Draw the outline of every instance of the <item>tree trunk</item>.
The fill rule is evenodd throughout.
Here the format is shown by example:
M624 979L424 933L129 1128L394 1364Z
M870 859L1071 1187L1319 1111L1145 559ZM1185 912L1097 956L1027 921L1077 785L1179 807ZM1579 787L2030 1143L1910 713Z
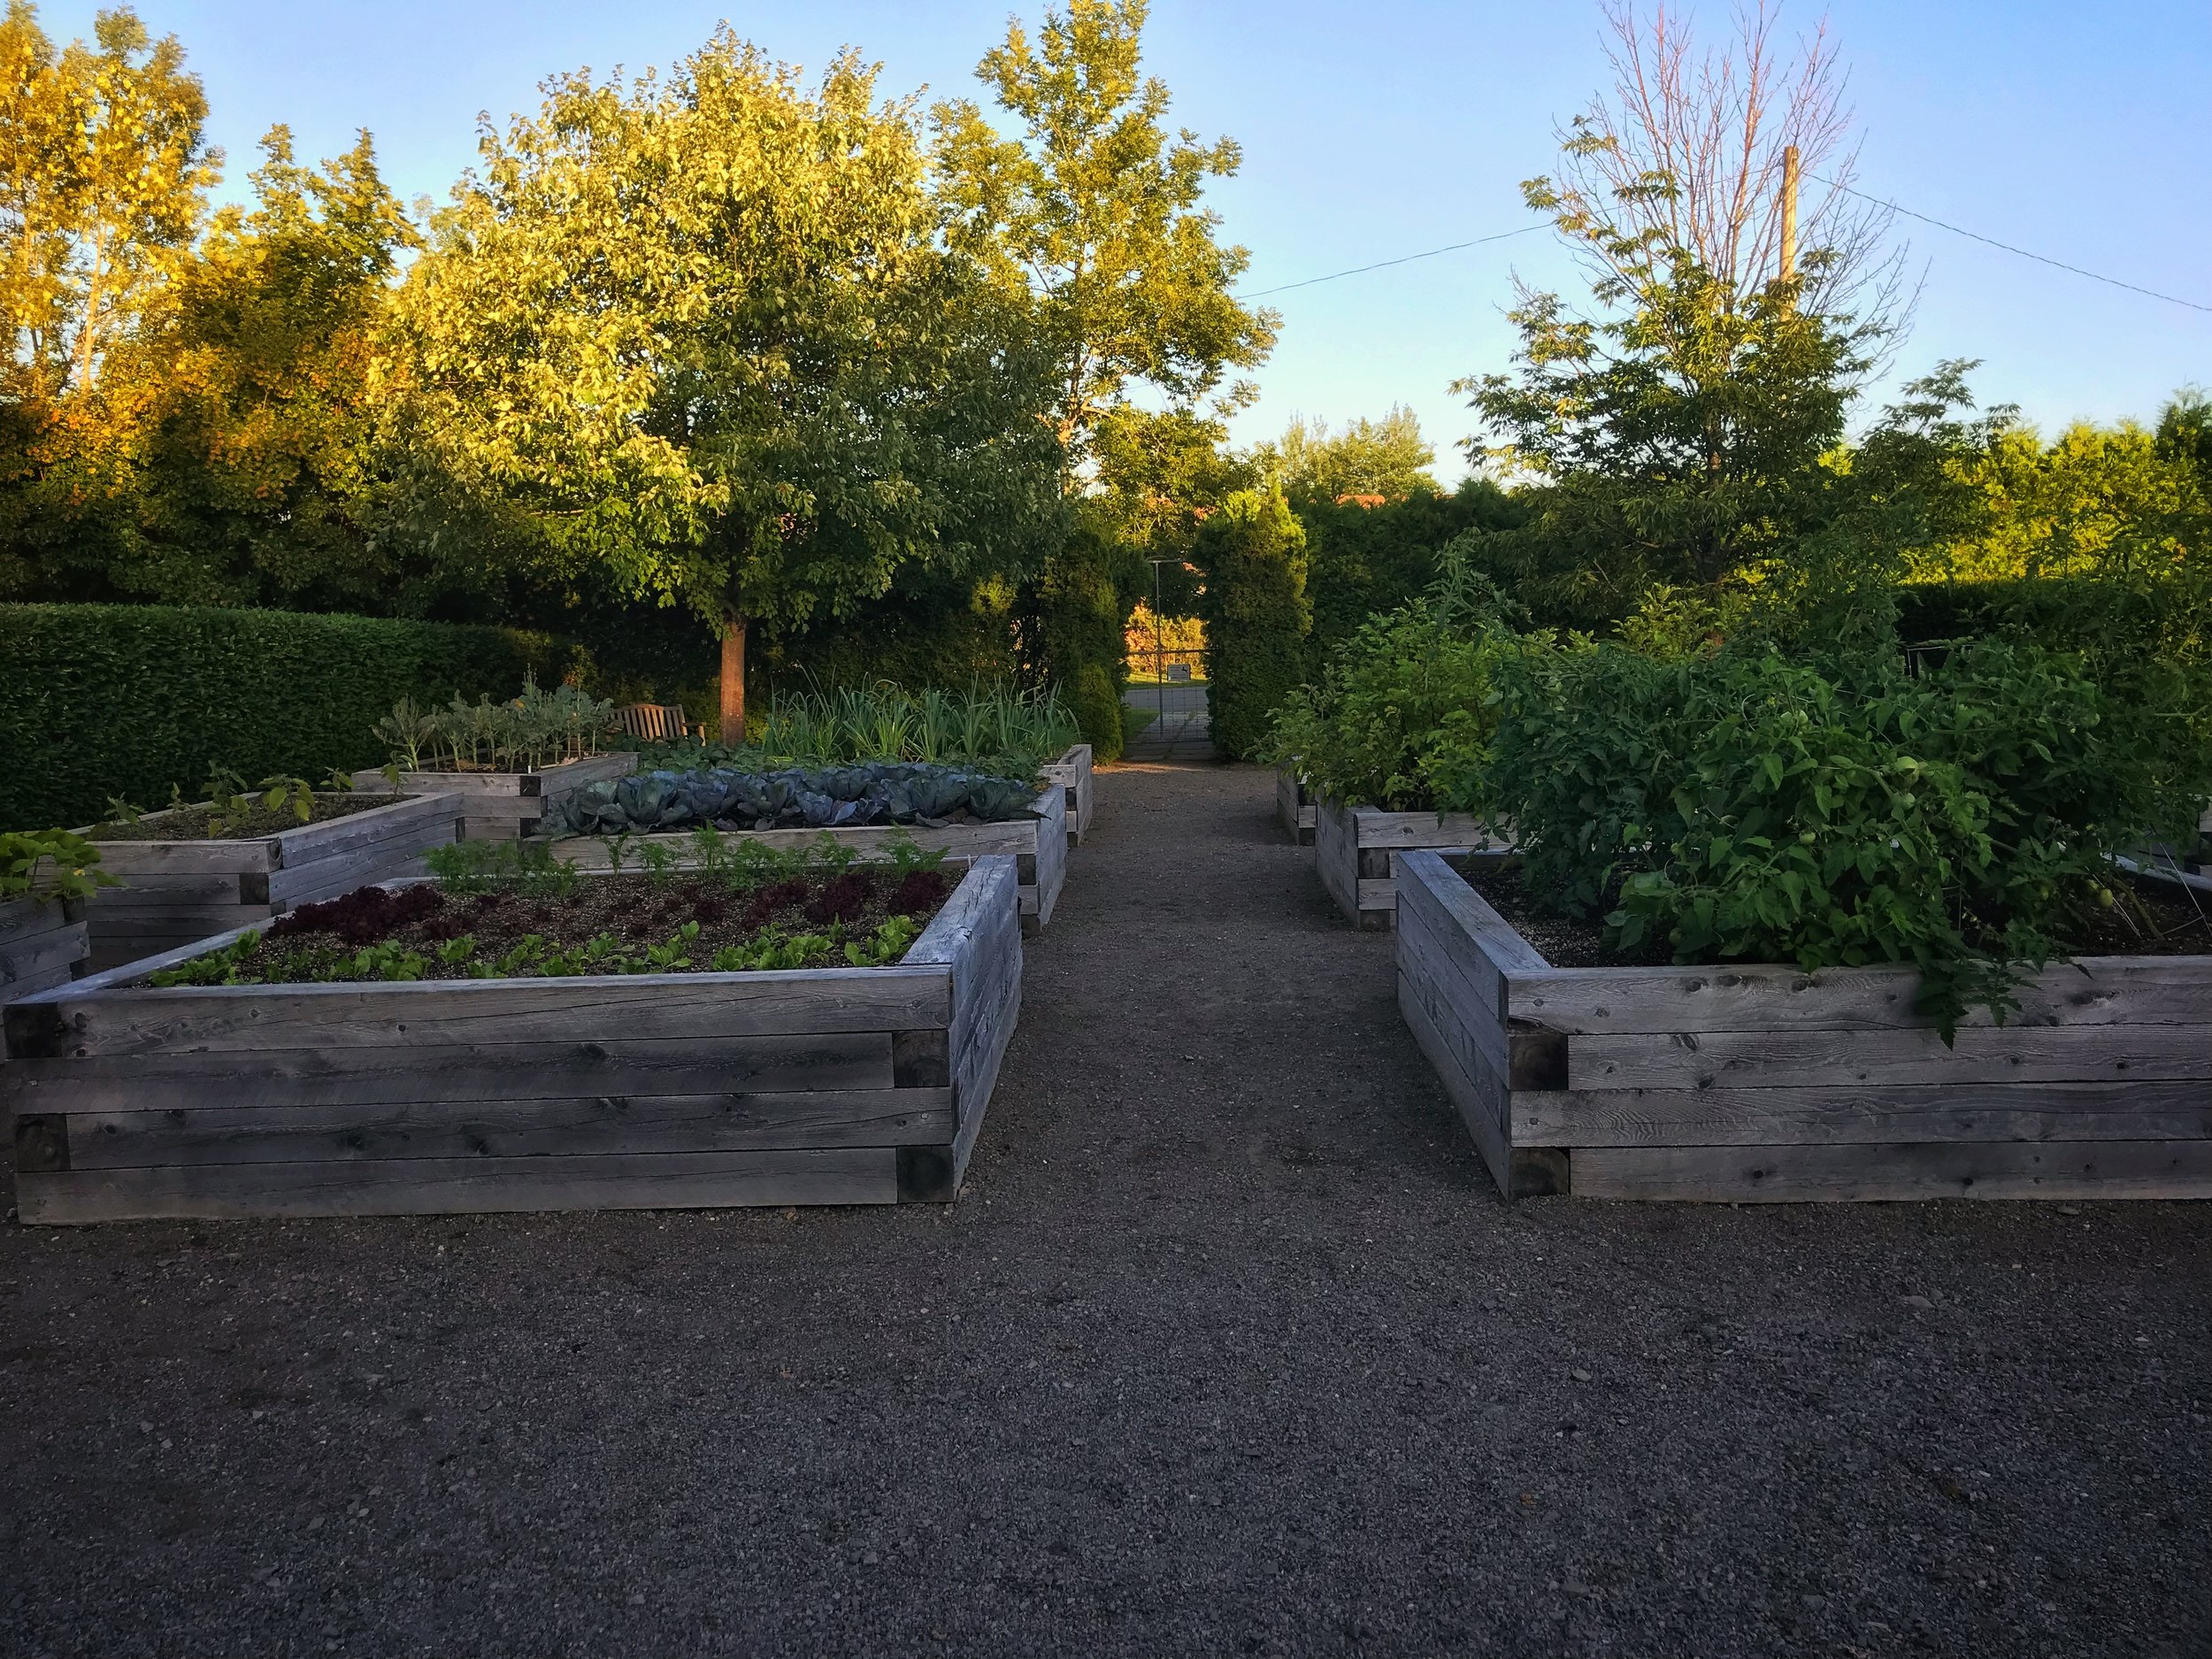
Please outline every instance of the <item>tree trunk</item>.
M719 678L719 706L720 741L733 747L745 741L745 690L744 679L747 621L742 616L727 617L722 638Z

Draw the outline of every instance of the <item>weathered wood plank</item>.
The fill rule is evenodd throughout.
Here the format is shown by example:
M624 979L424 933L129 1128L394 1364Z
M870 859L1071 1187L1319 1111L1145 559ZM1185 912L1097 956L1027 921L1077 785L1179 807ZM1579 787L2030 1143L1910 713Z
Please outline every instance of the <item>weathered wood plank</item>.
M2212 1197L2212 1141L2117 1141L1617 1148L1577 1148L1571 1156L1577 1196L1650 1201L1709 1202L1913 1201L1943 1197L1987 1199L2199 1199Z
M1371 808L1347 806L1324 800L1316 806L1317 867L1340 910L1362 927L1387 928L1394 925L1396 869L1405 852L1418 849L1467 852L1498 846L1471 816L1428 812L1391 812Z
M889 1032L809 1032L673 1038L594 1036L572 1025L565 1041L507 1043L396 1041L386 1045L262 1050L227 1049L14 1060L5 1079L20 1111L62 1112L273 1106L375 1105L396 1102L450 1102L561 1096L785 1092L804 1088L864 1089L895 1086ZM608 1029L626 1029L631 1021L599 1021Z
M1466 975L1480 1006L1503 1022L1509 1016L1508 976L1549 970L1545 959L1434 850L1416 850L1402 856L1395 902L1401 912L1415 907L1429 924L1430 933Z
M139 988L111 992L86 980L45 1002L57 1031L52 1053L74 1056L387 1048L392 1045L570 1043L595 1033L618 1033L626 1039L719 1040L756 1034L882 1032L947 1024L949 990L944 973L926 968L824 969L751 973L711 973L357 984ZM30 1014L19 1004L12 1010L10 1031Z
M268 876L268 900L281 909L349 892L420 860L432 847L448 844L460 838L460 819L453 818L405 826L401 833L311 862L290 864Z
M283 1163L77 1171L18 1177L19 1213L27 1224L64 1225L127 1219L477 1213L607 1209L659 1209L896 1202L896 1151L880 1148L515 1158L409 1159L383 1162Z
M1371 808L1354 809L1357 843L1362 849L1476 849L1503 845L1493 839L1479 818L1464 814L1444 814L1432 811L1392 811Z
M1043 775L1064 787L1068 845L1079 845L1090 826L1094 812L1094 750L1089 743L1072 744L1062 756L1041 768Z
M1502 1194L1510 1195L1513 1190L1512 1150L1506 1129L1509 1097L1503 1079L1489 1067L1477 1050L1449 1040L1432 1014L1432 993L1401 972L1398 976L1398 998L1401 1010L1420 1048L1432 1065L1467 1127L1483 1163Z
M452 793L470 798L468 810L502 818L510 816L509 809L531 801L548 804L594 782L617 780L638 770L638 752L616 750L526 772L400 772L399 791L410 795ZM355 774L355 787L364 791L382 791L393 787L382 769L367 769Z
M1049 788L1041 793L1032 809L1039 813L1034 846L1034 903L1024 907L1036 918L1034 931L1041 932L1049 922L1063 892L1066 876L1068 848L1064 792Z
M1787 966L1721 964L1714 966L1551 970L1515 973L1509 994L1509 1013L1573 1034L1764 1030L1926 1029L1930 1022L1914 1012L1919 975L1911 968L1827 969L1810 973ZM2017 993L2021 1009L2007 1025L2199 1024L2212 1012L2212 956L2105 956L2050 966ZM1961 1024L1983 1028L1995 1024L1987 1009L1974 1009Z
M148 933L207 935L251 921L267 920L274 912L266 901L249 902L234 895L228 900L173 902L164 897L134 898L140 889L114 889L119 895L114 901L95 903L89 918L97 941L104 944L109 939Z
M1893 1087L1816 1087L1780 1089L1632 1089L1614 1091L1518 1091L1513 1095L1511 1125L1515 1144L1575 1147L1971 1141L2212 1139L2212 1080L2080 1083L1952 1083Z
M1931 1029L1744 1031L1681 1033L1671 1040L1639 1033L1571 1036L1569 1087L1573 1089L1754 1087L1762 1088L1993 1082L2043 1082L2212 1078L2212 1024L2204 1025L1962 1027L1951 1048Z
M1509 1075L1509 1049L1505 1023L1492 1011L1500 991L1495 982L1485 987L1479 976L1484 961L1458 925L1402 895L1399 903L1396 954L1399 973L1417 984L1433 1019L1447 1032L1465 1033L1465 1041L1475 1045L1501 1076Z
M758 1148L943 1143L951 1141L956 1125L950 1089L897 1089L677 1094L633 1094L437 1103L408 1099L371 1108L359 1105L179 1108L155 1111L79 1112L65 1118L71 1169L295 1161L342 1161L705 1152Z
M1013 860L1009 856L986 855L974 858L966 875L903 957L900 965L912 970L928 966L955 967L979 927L1010 901L1009 890L1015 886ZM948 1002L943 1018L911 1023L949 1025L952 1008Z
M135 841L118 840L100 841L102 870L129 883L139 878L156 875L212 875L265 874L276 867L273 839L259 839L186 841ZM101 895L117 893L123 889L104 888Z
M1317 875L1346 918L1356 921L1361 904L1356 829L1350 810L1333 801L1323 799L1317 802L1314 844Z
M81 924L86 918L88 902L82 899L58 900L49 898L34 899L27 896L0 902L0 940L23 940Z
M78 961L61 964L10 983L0 984L0 1005L69 984L81 976L80 970L86 957ZM0 1069L0 1104L7 1099L8 1080L5 1069ZM4 1040L0 1040L0 1058L5 1058L7 1051Z
M108 910L134 904L142 908L163 902L179 904L241 902L247 885L257 881L265 885L266 872L182 871L135 872L125 878L127 886L102 888L93 902Z
M384 804L335 818L300 826L276 833L279 867L291 869L349 854L409 834L423 835L425 846L452 838L452 828L464 810L458 797L446 793L391 796Z
M1277 819L1294 845L1310 845L1314 841L1317 819L1313 796L1304 783L1288 768L1279 768L1276 775Z
M980 1135L1003 1056L1018 1019L1021 999L1021 975L1018 970L1004 978L995 1005L979 1012L955 1077L955 1094L960 1103L953 1147L952 1191L956 1195Z
M0 996L23 994L13 989L33 978L50 974L53 970L88 959L90 949L88 925L81 921L34 933L0 936Z
M1018 1014L1023 955L1013 861L1000 856L977 860L963 887L908 955L907 961L942 964L952 978L952 1018L948 1027L957 1127L953 1141L951 1186L956 1193L979 1132L1003 1051Z

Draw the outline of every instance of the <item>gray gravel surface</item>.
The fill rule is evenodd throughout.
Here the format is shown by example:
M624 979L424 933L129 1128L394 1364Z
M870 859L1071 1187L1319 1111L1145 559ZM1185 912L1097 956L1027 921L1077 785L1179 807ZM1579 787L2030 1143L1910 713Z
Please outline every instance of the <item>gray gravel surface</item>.
M1271 822L1271 780L1252 769L1117 771L1051 933L1032 947L1024 1014L964 1202L952 1207L1 1230L0 1651L9 1655L1085 1654L2202 1655L2212 1651L2211 1207L2162 1204L1674 1208L1497 1200L1394 1011L1390 938L1348 932Z

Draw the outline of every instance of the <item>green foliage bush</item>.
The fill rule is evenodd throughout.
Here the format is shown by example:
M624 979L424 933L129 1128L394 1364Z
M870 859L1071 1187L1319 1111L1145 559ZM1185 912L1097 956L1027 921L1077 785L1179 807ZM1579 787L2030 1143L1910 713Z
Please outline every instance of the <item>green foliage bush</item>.
M509 695L528 675L560 679L565 649L549 636L495 627L267 611L152 606L0 604L0 745L12 773L0 826L86 824L103 816L111 795L152 805L166 800L173 784L190 787L218 764L244 774L323 775L333 768L380 764L384 755L371 732L402 695Z
M1511 496L1488 480L1470 479L1449 496L1425 490L1380 505L1364 507L1357 502L1300 501L1294 508L1308 541L1307 590L1312 611L1311 643L1316 659L1327 657L1346 642L1371 616L1394 610L1419 596L1441 573L1440 551L1465 533L1502 530L1519 523L1523 511Z
M1125 625L1128 611L1116 580L1116 566L1122 557L1103 526L1085 518L1078 521L1064 547L1048 563L1039 597L1046 670L1063 691L1085 741L1092 743L1094 760L1103 763L1118 758L1123 751L1122 695L1126 684Z
M1949 1027L1977 1002L2004 1016L2017 967L2063 956L2070 923L2116 901L2108 858L2153 835L2186 835L2212 777L2212 755L2183 676L2148 666L2123 697L2083 675L2077 660L2034 647L1981 641L1915 679L1893 653L1815 664L1732 651L1663 663L1615 644L1525 649L1494 667L1502 709L1490 764L1439 802L1510 823L1534 888L1574 914L1604 913L1611 935L1625 948L1656 938L1681 961L1784 960L1803 968L1909 962L1924 972L1924 1008Z
M1434 603L1420 603L1371 618L1335 652L1318 686L1301 687L1278 710L1261 758L1292 770L1320 795L1341 803L1408 810L1435 807L1440 780L1462 779L1485 764L1494 716L1489 671L1498 653L1517 648L1517 638L1497 623L1453 626Z
M2119 667L2153 653L2176 662L2212 669L2212 595L2184 573L2167 577L2029 577L1903 585L1897 589L1900 635L1915 644L1993 636L2079 653L2098 667Z
M779 695L745 745L690 741L639 745L645 769L689 770L728 766L763 771L787 765L818 766L885 762L915 762L995 769L1031 778L1083 738L1075 716L1055 691L1025 692L1003 686L970 686L964 693L930 688L915 693L887 681L872 687Z
M1229 497L1201 529L1195 555L1207 580L1202 613L1207 625L1208 703L1212 741L1217 754L1234 759L1254 758L1266 747L1269 722L1306 679L1305 636L1311 619L1305 595L1305 534L1280 495L1240 492Z

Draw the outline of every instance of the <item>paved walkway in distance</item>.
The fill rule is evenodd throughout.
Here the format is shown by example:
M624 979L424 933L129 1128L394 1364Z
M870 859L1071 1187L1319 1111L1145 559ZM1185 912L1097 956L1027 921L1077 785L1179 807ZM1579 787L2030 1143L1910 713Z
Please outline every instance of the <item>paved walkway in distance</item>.
M1206 686L1200 684L1182 684L1133 686L1125 689L1124 703L1130 708L1156 716L1130 742L1125 757L1132 762L1194 762L1213 760Z
M2212 1644L2212 1203L1664 1206L1498 1199L1395 1009L1391 936L1350 931L1275 824L1269 772L1219 765L1109 768L1052 927L1026 948L1024 1008L963 1200L954 1206L1 1229L0 1652L12 1655L782 1655L1497 1656L2200 1659Z

